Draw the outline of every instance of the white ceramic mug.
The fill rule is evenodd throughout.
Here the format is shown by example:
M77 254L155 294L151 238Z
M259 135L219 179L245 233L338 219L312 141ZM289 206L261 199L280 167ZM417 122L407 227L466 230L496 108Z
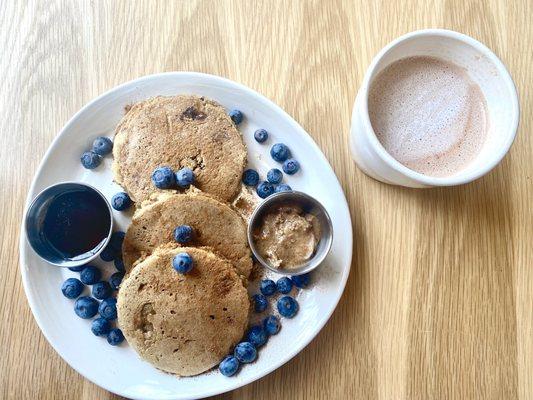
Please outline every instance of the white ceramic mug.
M484 175L497 165L505 155L512 144L516 134L519 118L519 109L517 92L511 77L503 64L491 50L471 37L453 31L437 29L429 29L412 32L398 38L389 44L376 55L367 71L356 98L353 110L350 141L353 158L361 170L371 177L386 183L412 187L450 186L467 183ZM380 143L372 128L368 112L368 94L370 85L378 73L395 61L412 56L433 56L453 63L466 69L471 79L478 84L487 102L489 122L489 130L484 144L477 157L463 169L453 175L444 177L432 177L419 173L404 166L391 156Z

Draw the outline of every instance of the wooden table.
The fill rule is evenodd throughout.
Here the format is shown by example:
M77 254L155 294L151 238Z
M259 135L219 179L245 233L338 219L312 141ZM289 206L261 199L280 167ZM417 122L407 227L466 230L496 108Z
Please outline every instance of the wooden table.
M533 164L533 105L530 90L533 80L533 1L503 0L477 1L253 1L117 1L14 2L5 0L0 5L0 130L2 134L0 184L1 263L0 296L0 398L104 399L117 397L95 386L71 369L53 350L38 329L25 299L18 268L18 240L24 200L34 172L52 139L73 114L92 98L123 82L150 73L179 70L202 71L227 77L253 88L276 102L304 126L327 155L343 186L350 205L355 240L352 270L345 292L331 320L314 341L292 361L258 382L218 398L259 399L355 398L360 399L533 399ZM493 172L470 185L452 188L417 190L384 185L366 177L352 162L347 144L352 104L365 70L376 52L394 38L413 29L443 27L464 32L486 43L507 65L519 90L522 114L520 130L511 152Z

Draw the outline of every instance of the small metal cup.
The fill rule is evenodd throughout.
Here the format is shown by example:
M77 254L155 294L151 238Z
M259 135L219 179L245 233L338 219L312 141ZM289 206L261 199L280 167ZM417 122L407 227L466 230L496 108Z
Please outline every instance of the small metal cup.
M248 240L252 253L261 265L274 272L289 275L299 275L310 272L319 266L326 257L330 250L333 239L333 229L331 220L328 213L321 203L312 197L302 192L294 191L287 191L274 194L265 199L254 211L251 217L248 228ZM289 268L277 268L269 264L259 253L255 245L253 234L254 230L257 229L263 218L267 214L272 210L282 205L292 205L300 206L304 212L314 215L320 223L321 236L314 254L308 261L297 267Z
M109 242L113 229L113 216L111 206L103 194L95 188L87 184L75 182L63 182L51 186L45 189L36 196L28 208L25 218L25 227L27 240L37 255L47 262L53 265L63 267L74 267L84 265L97 257ZM110 227L107 237L93 250L82 255L71 258L66 258L60 257L58 253L53 251L50 245L42 233L44 220L47 211L53 199L65 193L81 190L90 191L97 194L105 203L107 207L107 211L110 221Z

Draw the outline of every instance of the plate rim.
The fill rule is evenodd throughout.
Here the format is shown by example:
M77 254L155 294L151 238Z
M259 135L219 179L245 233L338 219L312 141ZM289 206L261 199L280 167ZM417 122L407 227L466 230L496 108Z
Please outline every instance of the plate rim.
M344 292L351 268L353 257L353 228L351 215L345 192L327 158L311 136L295 119L273 101L256 91L242 84L221 76L193 71L171 71L141 76L112 87L83 105L63 126L58 132L48 147L33 176L25 201L20 230L19 247L19 269L22 279L23 288L32 314L41 332L47 341L64 362L86 379L98 386L112 393L126 397L132 394L96 382L82 373L71 363L66 359L56 345L49 337L39 314L34 296L29 287L28 267L25 252L28 246L24 221L27 213L28 207L33 198L38 177L60 139L75 121L81 115L90 107L114 92L139 83L145 81L155 80L171 76L218 80L227 85L236 87L268 105L285 117L293 127L304 132L304 138L310 146L318 150L319 156L325 163L330 170L342 192L342 200L337 205L342 207L347 214L351 229L345 239L349 253L349 264L347 268L343 267L338 294L334 300L334 306L323 321L317 326L315 331L308 339L301 342L290 352L255 375L241 381L237 381L222 390L209 388L198 394L198 399L229 392L259 380L290 361L314 340L328 322L335 311ZM172 398L177 400L189 399L177 394Z

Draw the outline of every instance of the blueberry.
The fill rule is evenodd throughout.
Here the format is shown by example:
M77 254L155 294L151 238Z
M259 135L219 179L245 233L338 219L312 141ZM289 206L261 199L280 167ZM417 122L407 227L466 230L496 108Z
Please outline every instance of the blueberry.
M101 273L99 269L93 266L88 265L90 266L87 266L82 270L80 274L80 281L87 285L91 285L99 281L101 277Z
M282 184L277 185L274 190L275 193L284 192L292 191L292 189L289 185L285 184L282 183Z
M71 267L67 268L71 271L76 272L81 272L85 267L85 265L81 265L83 266Z
M126 271L125 270L124 263L122 257L116 257L114 261L114 265L117 271L122 272Z
M293 283L291 279L287 277L281 277L276 283L277 289L280 293L285 294L286 294L290 293L293 287Z
M82 164L84 168L89 169L93 169L99 166L102 160L101 156L92 151L88 151L83 153L80 159Z
M272 169L267 172L267 181L273 184L277 184L281 182L283 178L283 174L279 169L275 168Z
M83 291L84 287L83 283L79 280L75 278L67 278L63 283L61 287L61 290L64 296L70 299L74 299L78 297Z
M115 266L119 269L116 263L121 263L122 253L122 244L124 239L125 233L121 231L116 231L118 232L113 232L111 236L108 244L104 250L100 254L101 259L106 262L115 261Z
M116 254L121 254L122 250L122 245L124 240L125 234L125 232L121 231L115 231L117 232L113 232L110 238L109 245L114 250Z
M297 275L292 277L291 279L295 286L299 288L304 288L308 286L310 281L310 275L308 272L307 274Z
M173 258L172 263L174 269L178 272L182 274L185 274L191 271L194 265L192 257L188 254L186 253L179 253Z
M129 208L132 204L131 198L129 196L126 192L117 192L112 198L111 202L113 209L117 210L118 211L123 211Z
M108 320L113 320L117 318L117 311L116 306L117 300L114 298L107 298L102 301L99 306L98 309L100 316Z
M194 106L189 106L181 113L180 120L185 121L204 120L207 116L207 114L206 114Z
M256 294L252 296L253 303L254 301L254 306L255 312L259 313L265 311L268 305L268 302L265 296L261 294Z
M240 110L234 109L228 113L228 114L234 123L235 125L239 125L243 120L243 114Z
M180 225L174 229L174 238L178 243L183 244L189 243L192 239L193 234L193 230L191 226L187 225Z
M248 342L252 343L256 348L261 346L265 344L268 338L266 333L262 326L257 325L250 328L248 332L247 337Z
M276 292L277 288L276 289L276 284L273 280L267 279L263 279L260 284L260 290L263 295L268 296L272 295Z
M112 289L110 285L107 281L101 281L96 283L95 283L92 288L92 295L97 299L102 300L109 297L112 293Z
M263 327L267 334L270 335L274 335L278 333L281 328L281 325L278 317L274 316L275 315L270 315L263 320Z
M286 145L282 143L277 143L272 146L272 147L270 151L271 156L275 161L279 162L283 162L288 159L291 155L290 151Z
M110 138L104 137L97 137L94 141L92 151L97 154L103 156L108 154L112 152L113 147L113 143Z
M89 319L95 316L98 311L99 304L97 300L91 297L85 296L78 298L75 303L74 309L76 314L81 318L85 319Z
M289 175L292 175L296 173L300 169L300 165L298 161L294 159L287 159L283 164L282 168L285 173Z
M240 362L245 363L250 363L254 361L257 357L257 351L253 345L249 342L241 342L236 346L234 351L234 355Z
M227 356L219 365L219 371L224 375L228 377L234 375L237 371L239 367L239 362L236 357L232 356Z
M118 290L121 282L124 276L124 273L122 272L117 272L113 274L112 274L109 280L109 283L112 289L114 290Z
M165 166L156 168L152 174L151 179L155 187L159 189L169 189L175 186L176 180L175 182L175 177L174 173L170 167Z
M190 186L195 180L195 176L193 171L189 168L185 167L177 171L175 174L176 181L178 186L182 188L186 188Z
M259 129L254 132L254 136L255 140L259 143L264 143L268 138L268 132L264 129Z
M293 298L289 296L283 296L278 300L277 305L278 310L281 315L288 318L293 318L296 314L298 311L299 307L297 301Z
M111 325L108 320L105 319L100 317L93 320L91 326L91 330L94 335L99 336L105 336L109 333L111 329Z
M264 181L259 184L256 189L257 194L262 198L266 198L272 194L274 193L274 186L270 183L266 181Z
M103 261L108 262L112 261L115 259L116 255L116 251L109 243L102 251L100 254L100 257Z
M109 344L113 346L117 346L118 345L124 341L124 336L122 332L119 328L113 328L109 333L107 337L107 340Z
M242 181L245 185L250 186L255 186L257 185L259 180L259 176L258 172L252 169L248 169L243 172L242 179Z

